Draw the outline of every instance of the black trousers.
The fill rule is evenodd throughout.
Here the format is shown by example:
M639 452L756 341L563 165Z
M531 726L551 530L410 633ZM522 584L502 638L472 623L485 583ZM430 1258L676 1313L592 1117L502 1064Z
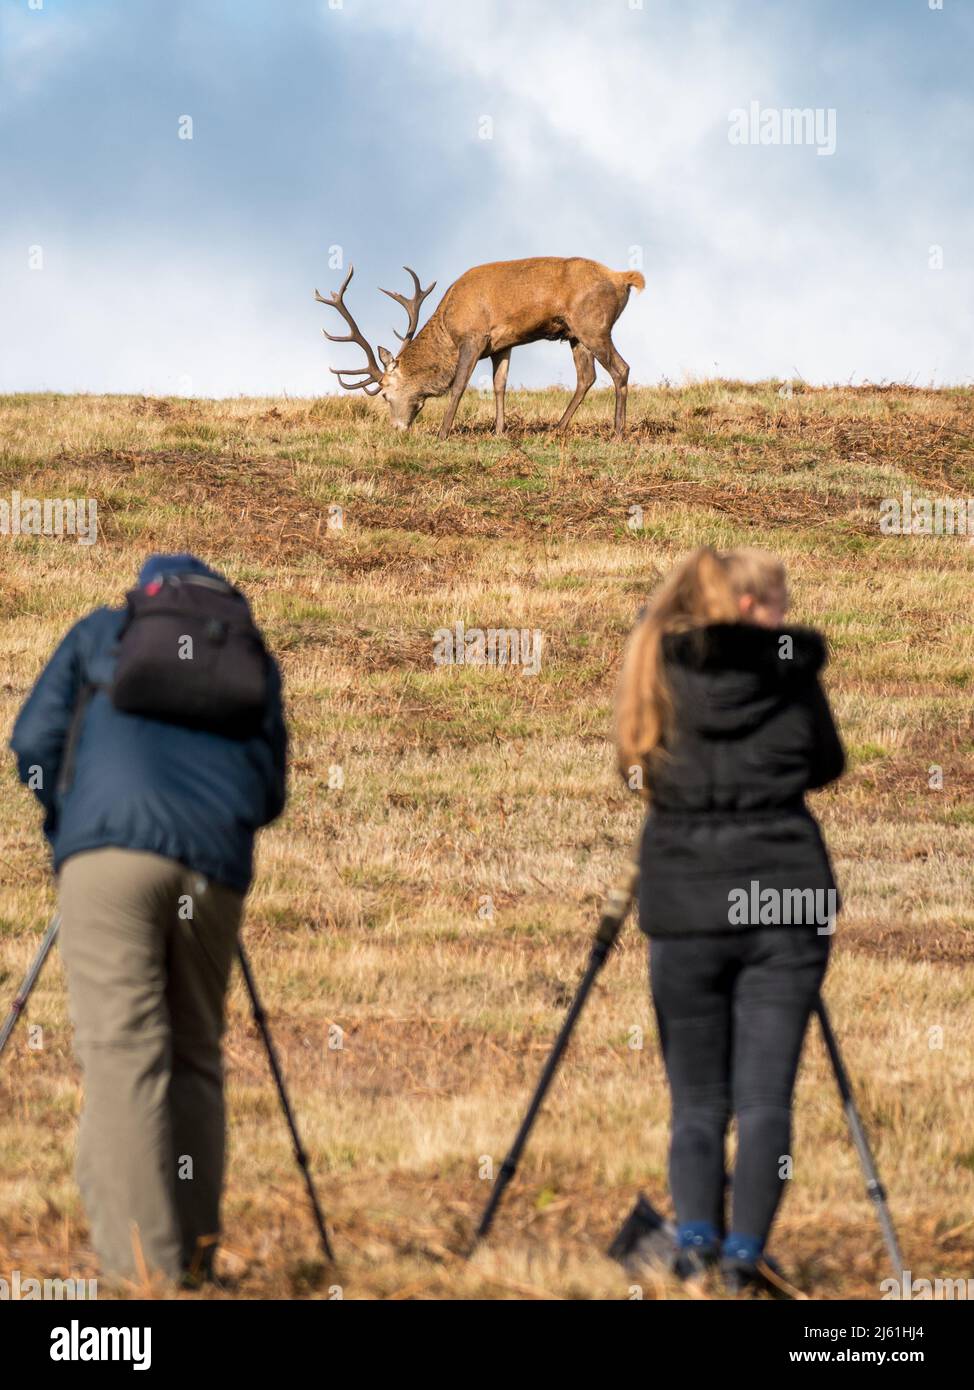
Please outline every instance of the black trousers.
M738 1147L733 1183L730 1230L766 1241L790 1168L792 1094L805 1032L827 965L831 937L808 927L779 926L718 934L652 939L650 949L651 986L672 1099L672 1125L669 1167L670 1184L678 1224L706 1221L725 1232L725 1137L731 1115L736 1116Z

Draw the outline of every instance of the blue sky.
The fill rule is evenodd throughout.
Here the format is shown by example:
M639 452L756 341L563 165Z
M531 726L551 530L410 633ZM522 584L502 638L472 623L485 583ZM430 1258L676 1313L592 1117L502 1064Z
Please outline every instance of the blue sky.
M405 288L404 262L442 290L471 264L530 255L586 255L623 269L640 256L648 290L631 301L615 333L636 382L711 376L969 383L974 375L972 156L974 152L974 0L883 0L882 4L829 0L439 0L32 0L0 0L0 389L311 395L336 388L328 366L359 361L355 350L325 344L327 313L312 297L339 284L338 258L357 267L348 301L371 339L393 347L401 313L376 287ZM814 108L835 112L835 152L821 156L813 145L731 144L729 113L758 101L761 109ZM568 346L538 344L513 353L512 384L574 380ZM193 139L179 139L180 118L189 115Z

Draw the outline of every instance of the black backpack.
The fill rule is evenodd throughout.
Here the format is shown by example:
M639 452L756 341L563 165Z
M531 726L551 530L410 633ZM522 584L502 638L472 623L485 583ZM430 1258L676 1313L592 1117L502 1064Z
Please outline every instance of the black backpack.
M243 594L224 580L190 573L170 575L127 594L128 616L120 638L114 681L110 693L114 707L124 712L210 730L233 737L246 737L256 732L266 711L270 657Z

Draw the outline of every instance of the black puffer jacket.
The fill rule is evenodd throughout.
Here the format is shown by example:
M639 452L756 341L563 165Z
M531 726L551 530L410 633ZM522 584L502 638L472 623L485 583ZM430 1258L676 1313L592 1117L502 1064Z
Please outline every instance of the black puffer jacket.
M641 847L640 926L650 936L700 934L763 926L808 924L810 907L817 926L826 903L838 910L835 880L817 822L805 806L804 793L838 778L844 769L844 754L818 675L826 660L824 641L815 630L799 628L768 629L743 623L711 625L663 638L665 673L674 698L674 729L648 771L650 807Z

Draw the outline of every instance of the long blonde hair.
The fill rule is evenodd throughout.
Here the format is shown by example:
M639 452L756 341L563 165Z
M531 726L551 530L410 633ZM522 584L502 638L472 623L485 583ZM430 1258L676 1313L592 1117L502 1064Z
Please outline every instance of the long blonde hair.
M786 592L786 575L782 562L766 551L746 548L722 552L702 546L675 568L661 585L639 619L629 639L616 696L615 729L619 768L624 778L630 779L634 768L645 769L652 755L659 750L672 716L672 698L666 682L661 648L663 635L714 623L741 622L739 598L751 594L758 603L768 603Z

